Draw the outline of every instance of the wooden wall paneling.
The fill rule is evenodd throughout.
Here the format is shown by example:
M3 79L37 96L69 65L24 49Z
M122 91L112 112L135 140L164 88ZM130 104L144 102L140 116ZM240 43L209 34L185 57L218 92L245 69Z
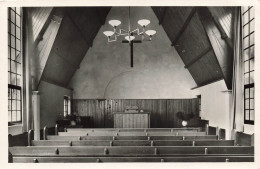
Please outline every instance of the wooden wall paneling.
M194 113L198 118L199 116L199 99L198 98L194 98L193 100L192 98L192 113Z
M233 53L226 42L221 38L221 34L219 30L217 28L214 22L211 14L208 9L209 8L204 7L200 7L199 10L200 19L206 33L214 51L217 59L222 71L224 79L228 89L232 89L232 79L233 67L232 69L233 63L232 65L233 57Z
M114 124L113 126L113 111L112 111L114 106L115 107L116 107L116 103L115 105L116 101L112 100L111 101L111 108L109 110L107 115L108 119L108 126L112 128L113 128Z
M174 119L175 119L174 115L177 111L175 110L178 110L178 105L177 100L167 100L167 116L168 122L167 120L169 127L175 127L175 123Z
M182 111L186 113L198 113L198 103L197 99L136 99L116 99L101 101L96 100L92 99L74 99L73 102L73 111L77 112L81 116L89 116L93 117L94 127L104 127L109 128L114 126L114 118L112 112L124 112L126 106L132 105L133 106L137 106L145 112L151 112L150 117L150 128L155 128L180 127L180 121L177 121L176 116L177 111ZM141 125L141 120L146 117L141 116L137 119L133 119L129 118L124 119L126 124L129 128L130 125ZM116 123L123 125L123 121L117 120ZM136 123L133 122L136 120Z

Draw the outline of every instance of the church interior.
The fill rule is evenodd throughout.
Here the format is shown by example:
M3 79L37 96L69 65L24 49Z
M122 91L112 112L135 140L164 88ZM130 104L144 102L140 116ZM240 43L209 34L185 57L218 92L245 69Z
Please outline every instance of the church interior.
M83 7L7 7L8 41L8 103L8 163L48 163L83 162L87 163L110 162L254 162L255 152L254 140L255 108L255 89L254 85L255 59L255 6L236 7L150 6L91 6Z

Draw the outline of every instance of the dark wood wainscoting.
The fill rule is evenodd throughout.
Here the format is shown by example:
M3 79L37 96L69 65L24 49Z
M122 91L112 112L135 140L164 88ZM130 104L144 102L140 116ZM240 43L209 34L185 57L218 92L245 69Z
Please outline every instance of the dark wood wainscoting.
M125 110L125 106L137 106L145 112L151 112L150 127L153 128L181 127L181 122L176 117L176 113L180 111L187 113L195 113L198 117L199 109L198 98L192 99L117 99L107 100L85 99L74 99L72 103L72 112L77 112L81 116L89 116L93 118L94 127L99 128L99 127L106 128L113 128L113 112L122 112ZM198 125L196 121L200 120L192 120L192 125Z

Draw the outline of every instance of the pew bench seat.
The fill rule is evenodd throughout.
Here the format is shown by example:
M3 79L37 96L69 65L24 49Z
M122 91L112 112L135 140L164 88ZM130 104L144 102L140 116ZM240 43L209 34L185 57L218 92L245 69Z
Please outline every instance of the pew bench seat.
M79 131L75 131L73 132L58 132L58 135L61 136L205 136L206 134L206 132L185 132L187 131L179 132L118 132L114 131L110 132L106 131L102 132L91 132Z
M201 140L193 141L183 140L185 141L177 140L138 140L134 141L128 140L116 140L112 141L108 140L78 140L74 141L60 140L38 140L40 141L33 140L32 142L32 146L233 146L234 144L234 140Z
M60 147L33 146L27 147L9 147L9 152L14 156L74 156L107 156L144 156L151 155L149 156L167 155L165 156L178 155L254 155L254 147L250 146L175 146L162 146L164 147L157 146L144 146L140 147L132 146L114 146L110 147L106 146L82 146Z
M47 138L47 140L217 140L218 138L219 137L214 135L196 136L64 136L48 135Z
M12 162L17 163L84 163L88 162L92 163L99 162L254 162L254 157L252 156L229 156L231 155L226 156L222 155L224 156L197 156L175 157L76 157L78 158L72 157L37 157L39 156L31 157L13 157Z
M191 132L197 132L201 131L201 128L66 128L67 132L83 131L84 132L117 132L184 132L182 131Z

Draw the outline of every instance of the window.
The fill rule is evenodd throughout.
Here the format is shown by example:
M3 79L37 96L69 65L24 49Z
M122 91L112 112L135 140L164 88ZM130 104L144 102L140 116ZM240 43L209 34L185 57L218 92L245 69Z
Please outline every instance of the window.
M68 96L64 96L64 117L66 117L66 116L71 114L70 107L70 97Z
M199 116L201 116L201 95L197 95L199 108Z
M254 50L255 47L254 42L255 30L254 26L255 18L255 13L254 8L255 7L252 6L248 7L242 7L242 40L242 44L244 67L244 123L247 124L254 124L254 119L255 115L254 104L255 100L254 99L254 55L255 57Z
M22 84L23 80L22 75L22 56L21 49L22 51L21 38L21 12L20 8L10 7L12 8L8 8L8 122L15 123L23 122L22 121Z

